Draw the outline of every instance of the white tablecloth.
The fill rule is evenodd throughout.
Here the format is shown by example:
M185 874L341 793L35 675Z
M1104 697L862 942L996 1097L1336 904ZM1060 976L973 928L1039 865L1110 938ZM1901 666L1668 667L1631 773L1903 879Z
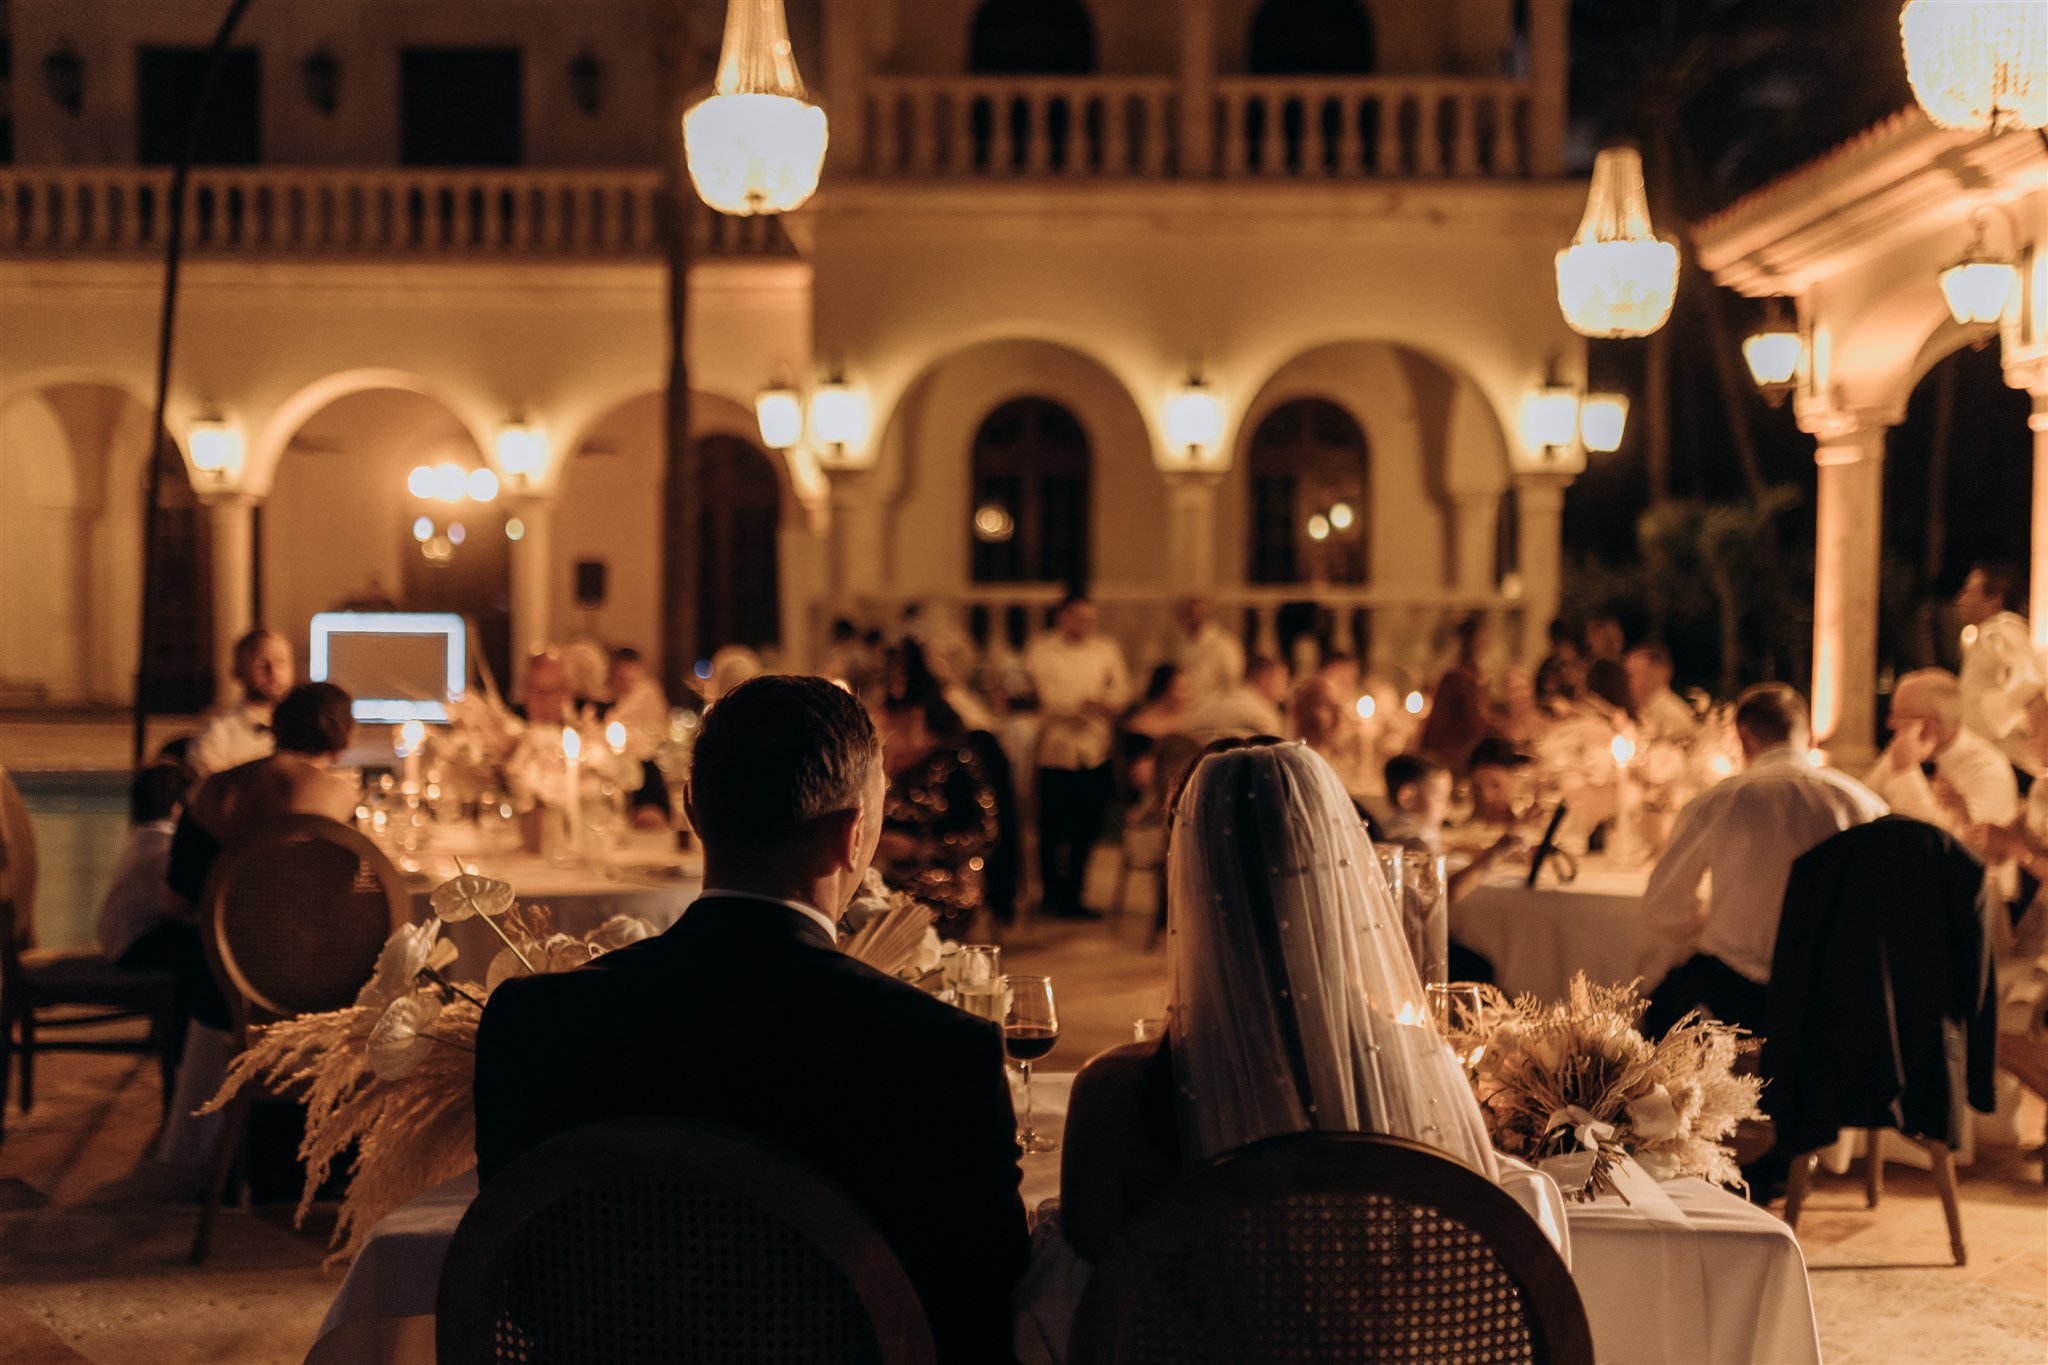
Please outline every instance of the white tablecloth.
M1692 1179L1662 1185L1637 1178L1628 1189L1631 1203L1611 1195L1590 1204L1565 1206L1566 1227L1552 1230L1567 1257L1591 1321L1597 1356L1604 1362L1745 1362L1796 1365L1819 1361L1818 1335L1801 1252L1784 1223L1728 1193ZM327 1313L306 1365L369 1365L373 1362L432 1362L433 1313L440 1267L453 1231L477 1191L473 1172L430 1191L380 1221ZM1041 1132L1063 1132L1071 1073L1040 1075L1033 1095ZM1060 1157L1055 1153L1023 1158L1022 1193L1028 1210L1057 1195ZM1076 1301L1085 1279L1040 1266L1019 1293L1028 1306L1033 1296Z
M1569 886L1556 886L1546 872L1543 885L1533 890L1524 886L1520 875L1483 883L1449 908L1452 936L1493 963L1498 984L1511 995L1528 992L1553 1001L1565 997L1574 972L1584 971L1595 984L1624 983L1641 976L1646 994L1680 957L1682 949L1643 930L1639 903L1649 872L1644 868L1614 868L1589 859Z

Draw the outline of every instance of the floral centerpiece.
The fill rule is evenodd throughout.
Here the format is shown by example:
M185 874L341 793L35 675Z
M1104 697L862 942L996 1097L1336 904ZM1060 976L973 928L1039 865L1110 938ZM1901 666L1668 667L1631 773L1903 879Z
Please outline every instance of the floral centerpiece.
M435 918L398 929L384 945L373 975L349 1008L301 1016L254 1030L248 1048L235 1058L220 1090L201 1112L219 1111L252 1081L300 1100L307 1110L299 1154L307 1173L294 1222L302 1222L337 1161L353 1156L349 1186L339 1211L331 1261L353 1258L383 1215L475 1165L474 1050L482 1009L495 989L514 976L569 971L654 933L646 921L622 915L579 937L555 932L546 907L518 905L511 885L467 874L436 887L430 898ZM863 893L866 928L841 942L843 950L878 969L916 982L936 974L938 951L931 910L885 888L873 874ZM455 974L458 948L440 935L442 925L470 919L485 921L501 941L478 985Z
M1585 1201L1612 1187L1616 1165L1631 1158L1656 1180L1695 1176L1730 1187L1743 1184L1728 1140L1744 1120L1759 1119L1760 1078L1735 1074L1736 1059L1757 1046L1743 1031L1693 1012L1657 1041L1646 1039L1636 1027L1647 1004L1633 985L1595 987L1581 974L1574 976L1567 1001L1547 1004L1528 994L1510 999L1491 986L1483 988L1481 1010L1454 1029L1453 1045L1471 1061L1468 1068L1493 1142L1500 1151L1536 1163L1555 1177L1569 1198Z

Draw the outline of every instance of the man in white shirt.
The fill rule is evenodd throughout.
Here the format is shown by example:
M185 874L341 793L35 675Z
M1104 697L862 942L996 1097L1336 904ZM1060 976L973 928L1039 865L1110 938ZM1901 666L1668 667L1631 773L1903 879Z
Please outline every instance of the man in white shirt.
M273 709L295 684L295 667L290 647L281 635L266 628L255 629L237 640L233 654L233 677L242 694L233 704L211 712L188 750L188 762L198 780L268 755L275 749L270 727Z
M1204 599L1192 596L1181 603L1179 612L1181 637L1177 660L1187 681L1192 698L1197 705L1234 687L1245 672L1246 659L1242 644L1213 619L1209 603Z
M2048 696L2044 696L2044 672L2033 646L2028 621L2010 606L2017 600L2018 575L2011 567L1981 563L1971 569L1955 599L1956 614L1963 623L1964 646L1960 676L1964 725L1995 745L2017 769L2034 776L2044 772L2037 746L2048 741Z
M1658 1038L1692 1008L1702 1008L1725 1022L1756 1030L1764 1024L1766 994L1784 895L1793 861L1834 834L1886 814L1885 802L1854 778L1809 762L1810 732L1806 699L1784 684L1768 683L1749 688L1738 701L1734 722L1745 761L1744 771L1699 794L1680 812L1667 849L1650 876L1641 911L1650 933L1692 953L1655 988L1641 1026L1646 1036ZM1710 878L1710 896L1703 920L1698 896L1703 875Z
M1633 710L1641 738L1645 743L1663 741L1686 744L1696 736L1699 726L1692 709L1671 687L1674 669L1669 649L1660 643L1645 642L1630 649L1624 659Z
M639 652L631 647L620 647L611 653L607 685L613 700L606 719L623 723L628 733L628 753L638 761L650 759L667 737L670 712L668 701L660 685L648 671Z
M1888 719L1892 739L1864 781L1893 811L1939 826L1985 855L1974 829L1983 825L2010 826L2021 811L2015 771L2006 757L1986 739L1963 727L1963 695L1957 676L1941 669L1924 669L1907 674L1896 683ZM1994 870L2007 900L2017 893L2017 870L2008 864ZM1933 766L1932 782L1922 766Z
M1088 858L1099 836L1115 790L1110 765L1115 719L1132 695L1124 654L1114 640L1098 632L1095 607L1084 595L1075 593L1063 601L1055 614L1055 630L1032 643L1024 662L1041 705L1037 763L1037 800L1042 909L1051 917L1096 918L1080 901Z
M1182 733L1206 742L1221 738L1245 738L1262 735L1281 736L1286 732L1280 704L1286 699L1290 680L1285 666L1276 659L1260 656L1248 664L1242 681L1194 706L1182 727Z

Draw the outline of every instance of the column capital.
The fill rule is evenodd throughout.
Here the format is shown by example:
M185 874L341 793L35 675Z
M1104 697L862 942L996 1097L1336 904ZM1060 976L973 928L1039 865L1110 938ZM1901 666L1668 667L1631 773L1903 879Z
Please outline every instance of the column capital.
M1561 507L1565 490L1575 481L1573 473L1551 470L1516 470L1513 477L1519 508L1526 511L1538 506L1550 508Z
M2029 423L2038 431L2044 414L2048 412L2048 354L2015 363L2008 363L2004 368L2004 377L2009 386L2029 393L2033 400L2033 421Z
M196 496L201 505L212 511L220 511L251 508L261 505L266 499L262 496L244 489L223 488L207 491L196 491Z
M1902 414L1876 406L1800 405L1796 414L1798 427L1824 445L1853 442L1875 435L1880 436L1900 419Z

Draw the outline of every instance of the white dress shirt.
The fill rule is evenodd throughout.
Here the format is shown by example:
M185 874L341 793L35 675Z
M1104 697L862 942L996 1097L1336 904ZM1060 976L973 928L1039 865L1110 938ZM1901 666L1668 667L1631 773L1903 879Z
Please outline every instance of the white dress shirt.
M651 759L667 736L670 713L668 701L660 685L651 677L643 676L615 701L607 717L607 721L617 721L625 725L628 735L627 752L636 762Z
M1246 659L1242 645L1216 621L1207 621L1193 637L1183 636L1177 662L1187 680L1193 700L1198 704L1223 693L1237 685L1244 675Z
M1038 767L1084 771L1108 763L1113 743L1113 725L1109 717L1089 708L1091 702L1116 711L1126 704L1130 695L1129 677L1121 647L1107 635L1094 634L1076 642L1057 632L1034 640L1024 662L1040 702L1041 728L1038 749Z
M1688 744L1698 733L1699 723L1690 706L1669 687L1663 687L1653 694L1637 709L1638 730L1645 742L1668 741Z
M1862 784L1842 772L1812 766L1804 753L1785 745L1759 754L1744 771L1700 793L1679 813L1669 845L1652 872L1643 900L1644 923L1654 933L1716 958L1755 983L1767 983L1790 869L1796 858L1840 831L1886 815L1886 803ZM1710 877L1708 908L1703 925L1697 911L1701 877Z
M269 710L244 701L211 712L187 751L187 763L199 779L269 755L276 749Z
M1964 651L1959 677L1963 696L1965 725L1998 747L2013 765L2034 774L2041 771L2030 746L2026 715L2029 704L2044 693L2044 674L2033 646L2027 620L2012 612L2000 612L1976 626L1977 635Z
M821 926L836 945L839 936L837 923L819 909L807 903L759 894L706 887L700 891L698 898L684 908L684 915L704 899L738 899L775 905L798 912Z
M2014 769L2004 754L1987 740L1965 728L1932 760L1936 778L1947 782L1961 798L1966 813L1960 818L1936 800L1932 784L1918 764L1897 765L1887 749L1865 778L1865 782L1895 813L1922 820L1960 836L1969 824L2011 825L2021 809ZM2018 893L2017 868L2007 863L1993 870L1996 883L2008 901Z
M1194 707L1182 727L1182 733L1206 741L1227 737L1244 738L1260 735L1284 736L1284 720L1277 706L1263 695L1240 683Z
M167 819L132 827L106 895L98 911L97 936L102 954L116 960L161 921L177 917L178 901L165 882L175 824Z

